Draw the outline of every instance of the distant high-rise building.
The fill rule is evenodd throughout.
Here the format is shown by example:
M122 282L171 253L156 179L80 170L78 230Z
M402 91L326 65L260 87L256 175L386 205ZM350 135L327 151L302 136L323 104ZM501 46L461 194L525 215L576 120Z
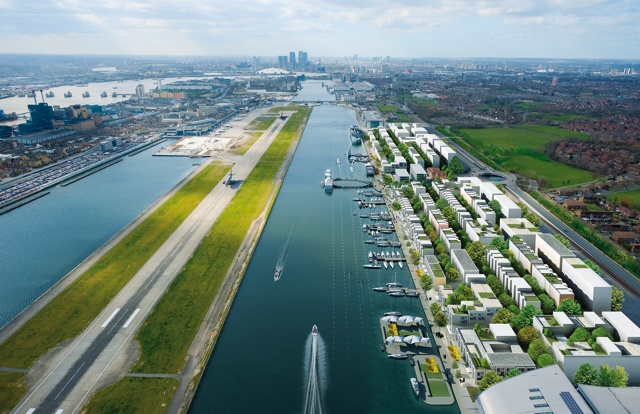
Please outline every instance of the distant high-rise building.
M296 56L295 52L290 52L289 57L289 67L291 70L295 70L296 68Z
M558 83L558 77L554 76L552 79L551 85L552 87L556 87Z
M144 97L145 95L145 88L143 84L138 84L135 89L136 97L140 99Z
M281 69L287 69L288 63L288 58L285 54L285 56L278 56L278 67Z
M301 70L303 70L307 68L308 64L308 56L307 52L302 51L298 51L298 65Z

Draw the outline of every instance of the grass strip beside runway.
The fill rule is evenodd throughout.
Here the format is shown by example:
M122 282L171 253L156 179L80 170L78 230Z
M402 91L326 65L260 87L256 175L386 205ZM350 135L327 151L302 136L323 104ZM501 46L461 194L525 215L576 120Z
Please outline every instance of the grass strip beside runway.
M29 368L42 354L64 341L79 335L99 314L148 260L229 170L229 166L211 165L206 167L104 255L90 268L19 329L0 346L0 367Z
M98 393L91 402L96 406L100 407L102 412L115 413L151 413L164 412L169 404L174 393L179 383L176 378L156 378L124 377L110 388L120 397L118 399L110 398L108 394ZM96 412L93 410L89 410L85 412Z
M25 393L26 392L25 383L25 379L26 375L22 373L8 372L0 372L0 413L7 413L11 411Z
M312 109L304 107L286 107L287 111L297 111L286 124L252 171L199 246L145 321L136 338L140 344L141 356L131 372L144 373L177 373L183 367L187 353L209 308L253 221L258 218L265 208L276 182L275 177L283 162L292 143L299 137ZM126 401L121 381L97 393L96 399L92 399L87 407L89 412L110 412L108 406L98 401ZM135 406L123 408L123 412L135 412ZM139 384L140 388L137 392L144 392L143 384ZM164 412L163 408L153 412Z

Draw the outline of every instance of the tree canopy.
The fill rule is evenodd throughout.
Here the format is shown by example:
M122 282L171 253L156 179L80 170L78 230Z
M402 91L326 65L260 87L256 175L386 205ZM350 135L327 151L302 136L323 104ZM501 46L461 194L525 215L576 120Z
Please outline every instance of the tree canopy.
M557 312L563 312L569 315L582 315L583 311L581 305L575 300L570 298L566 298L560 302L556 309Z
M474 241L467 246L466 250L476 266L480 269L482 268L485 260L486 247L482 242L478 241Z
M534 305L527 305L522 308L520 314L516 315L513 321L513 326L518 330L522 329L523 327L533 325L533 315L542 315L542 311Z
M612 291L611 310L614 311L621 311L623 307L624 299L625 301L624 294L618 287L612 286Z
M494 315L491 320L491 323L498 324L511 324L513 320L514 316L514 314L509 310L505 308L500 308Z
M481 392L496 384L502 381L502 377L494 371L488 369L483 377L478 383L478 387Z

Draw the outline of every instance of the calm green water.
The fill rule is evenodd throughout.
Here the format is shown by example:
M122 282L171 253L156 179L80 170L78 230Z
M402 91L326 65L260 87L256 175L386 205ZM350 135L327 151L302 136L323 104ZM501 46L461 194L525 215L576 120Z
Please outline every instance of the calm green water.
M408 286L412 284L408 270L367 270L363 268L370 246L362 242L369 237L361 228L364 221L353 198L357 190L336 189L330 196L319 185L325 169L332 168L335 177L365 176L364 164L353 164L354 173L350 173L346 154L350 146L348 127L356 122L353 111L332 105L322 105L314 109L249 267L194 400L190 413L301 413L306 405L321 406L324 413L379 413L400 412L459 413L457 406L430 407L414 399L409 380L413 372L407 361L391 361L380 350L381 336L378 322L384 311L394 310L425 317L417 299L391 297L370 290L394 279ZM310 332L314 324L318 326L320 335L317 348L317 372L309 366L312 344ZM313 384L320 396L320 404L306 404L309 376L315 373ZM279 281L274 282L273 273L284 246L288 246L283 274ZM336 157L341 157L341 165L336 164Z

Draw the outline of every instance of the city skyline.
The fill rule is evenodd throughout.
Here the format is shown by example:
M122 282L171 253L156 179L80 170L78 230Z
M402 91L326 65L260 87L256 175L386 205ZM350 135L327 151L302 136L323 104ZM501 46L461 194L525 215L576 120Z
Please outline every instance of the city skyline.
M640 6L633 0L537 1L489 0L484 1L440 0L417 6L400 0L357 1L344 4L331 0L316 1L252 0L229 6L217 1L200 2L191 0L178 3L156 0L144 3L113 0L91 3L76 1L37 3L33 1L0 0L0 10L4 17L0 35L4 38L3 53L96 54L213 56L278 56L289 51L310 50L314 56L371 56L464 58L479 57L579 59L640 59L637 46L640 30L636 23L640 16Z

